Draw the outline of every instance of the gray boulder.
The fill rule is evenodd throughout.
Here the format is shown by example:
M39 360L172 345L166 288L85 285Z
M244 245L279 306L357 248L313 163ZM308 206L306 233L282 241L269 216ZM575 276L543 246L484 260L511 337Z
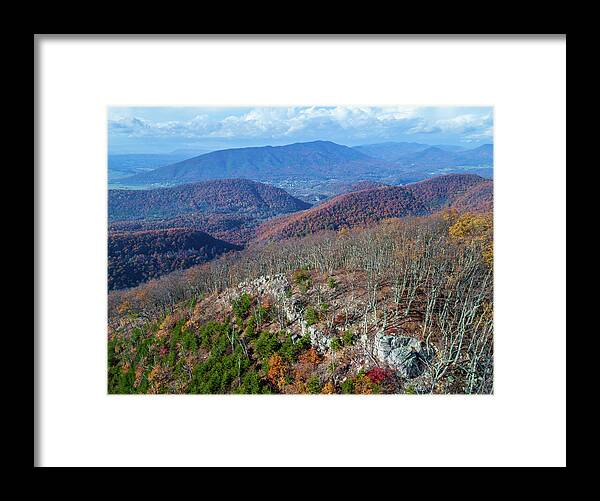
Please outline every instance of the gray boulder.
M301 320L300 324L301 326L301 332L302 336L308 334L310 337L312 347L316 349L319 353L323 353L329 349L331 344L331 339L318 330L316 328L314 325L308 326L305 320Z
M432 354L430 350L426 349L420 341L414 338L405 336L385 335L382 331L375 336L374 352L374 356L383 364L387 365L405 378L414 378L419 376L426 370L428 361L432 358Z

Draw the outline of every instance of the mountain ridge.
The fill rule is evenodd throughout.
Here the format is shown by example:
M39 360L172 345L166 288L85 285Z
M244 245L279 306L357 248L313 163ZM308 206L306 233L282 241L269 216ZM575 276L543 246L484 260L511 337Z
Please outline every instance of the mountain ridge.
M433 145L424 143L395 141L387 141L389 142L376 143L354 146L353 148L375 158L393 162L398 160L408 155L416 154L429 148L434 147L449 152L457 152L465 150L465 147L456 145Z
M449 174L402 186L387 186L341 194L324 203L306 210L272 220L258 227L256 241L276 240L305 235L326 229L335 230L345 227L363 226L383 219L427 215L443 208L455 206L462 211L475 210L486 210L491 207L492 190L490 181L480 176L469 174ZM490 187L490 189L468 196L475 187L483 184Z
M328 141L315 141L303 143L294 143L289 145L237 148L220 150L201 155L126 178L123 182L133 184L139 183L180 182L193 182L214 179L240 178L255 179L281 177L297 174L316 177L326 175L328 170L333 168L339 171L339 167L351 164L357 167L357 163L377 164L382 162L349 147Z
M143 190L109 190L109 221L168 218L198 212L254 215L263 218L309 208L309 204L291 195L284 190L270 185L245 179L219 179L201 182L184 184L172 187Z
M130 231L123 232L115 231L108 234L108 290L133 287L141 283L168 273L206 262L226 252L241 249L241 247L215 238L206 233L184 228L171 228L162 230Z

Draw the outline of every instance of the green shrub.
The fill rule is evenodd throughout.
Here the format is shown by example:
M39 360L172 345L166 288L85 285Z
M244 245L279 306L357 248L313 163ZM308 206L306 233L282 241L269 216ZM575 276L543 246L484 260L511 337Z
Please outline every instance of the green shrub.
M252 303L252 299L250 295L244 292L239 297L232 301L232 310L235 316L241 319L245 319L250 309Z
M151 347L155 341L155 337L147 337L142 339L139 344L137 349L136 356L136 362L141 363L148 355Z
M266 360L280 348L280 344L277 338L276 334L272 334L267 332L261 332L257 339L255 340L253 345L255 351L263 363L266 363Z
M349 346L353 344L354 342L354 336L352 332L348 330L343 333L341 337L342 341L345 346Z
M305 313L304 314L305 320L308 326L316 324L319 320L319 315L318 311L314 308L309 306L305 309Z
M179 341L182 336L182 332L185 320L179 320L173 328L170 333L169 340L169 348L171 351L175 350Z
M192 373L192 381L189 388L189 393L199 393L203 394L212 393L216 393L220 394L233 392L240 386L242 386L246 372L250 366L250 361L244 354L238 343L233 352L228 353L231 345L226 335L223 334L214 341L209 357L205 362L197 364ZM241 384L237 383L241 380ZM246 382L250 385L250 381Z
M293 273L292 278L293 282L297 284L311 280L311 276L309 272L304 268L300 268L302 269L298 269Z
M309 289L312 283L311 276L309 272L303 268L297 270L293 273L292 278L293 282L299 286L300 290L304 293Z
M246 337L250 339L254 338L256 332L255 327L256 329L256 323L254 319L254 317L250 317L247 322L246 327L244 333Z
M268 307L261 306L255 311L254 318L255 322L260 325L262 323L270 319L271 315L271 309Z
M265 385L261 382L260 377L258 372L253 370L248 370L244 375L240 386L233 391L238 394L259 394L263 392L263 388L261 388Z
M332 338L330 343L330 347L334 352L339 350L342 346L342 344L339 337L335 337L333 338Z
M341 387L342 393L347 394L353 394L354 392L354 383L352 379L351 378L347 378L343 383L342 381Z
M306 335L301 338L295 342L292 341L291 336L288 336L282 344L279 350L279 353L285 361L292 363L296 361L300 353L305 350L309 348L311 344L309 335Z
M225 323L222 324L212 321L202 325L199 330L199 335L201 342L201 346L207 349L212 349L214 342L222 337L226 337L224 335L230 327Z
M334 277L332 277L330 276L327 280L327 284L329 288L334 289L337 287L337 282Z
M135 370L132 364L126 372L121 366L115 366L109 369L109 375L108 394L126 394L137 393L134 387L135 377Z
M198 344L196 336L192 331L186 331L183 336L181 342L183 349L189 352L195 352L198 348Z
M306 384L307 391L311 394L319 394L321 391L321 384L318 377L316 376L311 376L308 380Z

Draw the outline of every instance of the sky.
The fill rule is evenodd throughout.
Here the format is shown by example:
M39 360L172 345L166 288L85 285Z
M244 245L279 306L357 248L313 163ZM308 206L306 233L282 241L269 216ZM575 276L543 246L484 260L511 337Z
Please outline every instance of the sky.
M426 107L404 106L383 107L359 106L299 106L291 107L110 107L108 113L109 153L169 153L179 150L205 151L252 146L275 146L307 141L326 140L349 146L395 141L417 142L429 144L450 144L473 148L493 141L493 109L489 107Z

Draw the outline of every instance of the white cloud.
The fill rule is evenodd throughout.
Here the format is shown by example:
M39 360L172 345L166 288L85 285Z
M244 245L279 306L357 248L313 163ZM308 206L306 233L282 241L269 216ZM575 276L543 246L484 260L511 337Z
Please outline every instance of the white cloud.
M463 141L491 137L492 117L490 112L470 112L447 117L453 110L444 109L445 118L439 118L439 109L400 106L390 107L312 106L308 107L288 107L255 108L238 114L217 117L202 112L190 119L162 121L131 117L117 117L109 121L110 134L133 138L179 138L199 140L209 138L270 139L291 140L314 136L352 138L356 139L363 138L395 139L403 135L434 134L447 134L460 135Z
M475 140L480 140L487 139L492 137L493 123L492 113L488 113L482 114L470 113L458 115L454 117L429 121L422 119L419 120L418 124L408 130L407 133L412 134L453 134L461 136L463 141L468 142Z

